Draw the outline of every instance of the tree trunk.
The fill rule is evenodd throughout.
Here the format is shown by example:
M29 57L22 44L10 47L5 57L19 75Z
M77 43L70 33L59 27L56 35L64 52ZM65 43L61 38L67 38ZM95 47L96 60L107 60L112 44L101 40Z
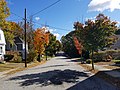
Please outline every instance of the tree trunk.
M47 52L45 53L46 55L46 61L47 59Z
M94 70L94 64L93 55L94 53L92 49L92 58L91 56L92 62L92 70Z
M39 63L41 60L41 56L39 52L38 59Z

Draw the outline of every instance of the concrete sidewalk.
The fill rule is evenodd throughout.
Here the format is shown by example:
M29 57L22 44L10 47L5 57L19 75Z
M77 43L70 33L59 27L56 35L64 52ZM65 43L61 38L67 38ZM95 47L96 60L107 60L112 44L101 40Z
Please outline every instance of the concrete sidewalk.
M116 78L120 78L120 72L119 71L115 71L111 69L106 68L102 65L93 65L96 67L94 68L100 71L103 71L107 74L111 76ZM85 64L87 65L92 67L92 65L90 64Z

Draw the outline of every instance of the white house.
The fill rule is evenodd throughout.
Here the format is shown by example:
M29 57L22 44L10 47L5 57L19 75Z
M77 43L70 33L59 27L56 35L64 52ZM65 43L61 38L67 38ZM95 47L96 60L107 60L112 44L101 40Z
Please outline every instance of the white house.
M0 28L0 61L3 60L4 60L5 50L5 46L6 44L4 34L2 30Z

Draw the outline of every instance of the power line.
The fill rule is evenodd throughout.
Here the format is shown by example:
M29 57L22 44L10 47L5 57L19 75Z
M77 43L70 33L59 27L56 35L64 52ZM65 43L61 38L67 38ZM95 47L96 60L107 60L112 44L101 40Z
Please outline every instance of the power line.
M19 21L24 19L7 19L7 21Z
M15 13L12 12L10 13L20 18L24 19L24 18L20 16Z
M60 30L65 31L70 31L70 30L62 28L52 26L47 24L47 25L36 22L33 21L33 23L35 23L39 25L49 27Z
M48 6L41 10L37 12L32 15L33 16L43 11L44 11L49 8L53 6L62 0L57 0L57 1Z

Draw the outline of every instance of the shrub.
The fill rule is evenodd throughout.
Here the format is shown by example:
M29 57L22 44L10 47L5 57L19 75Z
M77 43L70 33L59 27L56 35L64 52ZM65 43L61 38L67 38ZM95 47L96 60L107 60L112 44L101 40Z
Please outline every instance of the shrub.
M87 64L91 64L92 62L92 60L91 59L87 59L86 62Z
M112 56L113 59L115 59L120 55L120 51L118 50L109 50L105 52L107 53L105 54Z
M106 53L104 52L97 52L99 53L94 53L94 54L93 58L94 62L99 62L105 59L106 55Z
M37 53L33 51L30 51L28 55L27 56L27 60L28 64L29 62L33 62L37 56Z
M117 56L113 59L120 60L120 56Z
M94 62L107 61L111 61L113 59L120 59L120 55L119 57L120 53L120 50L107 50L105 51L100 51L96 53L94 53L93 60L94 58Z
M114 60L115 65L116 64L120 64L120 60Z
M13 60L11 59L15 56L13 55L6 54L8 55L4 55L4 59L7 63L8 62L11 60Z
M8 51L6 52L7 56L6 54L6 60L11 61L9 62L20 63L22 62L22 59L19 52L15 51Z

